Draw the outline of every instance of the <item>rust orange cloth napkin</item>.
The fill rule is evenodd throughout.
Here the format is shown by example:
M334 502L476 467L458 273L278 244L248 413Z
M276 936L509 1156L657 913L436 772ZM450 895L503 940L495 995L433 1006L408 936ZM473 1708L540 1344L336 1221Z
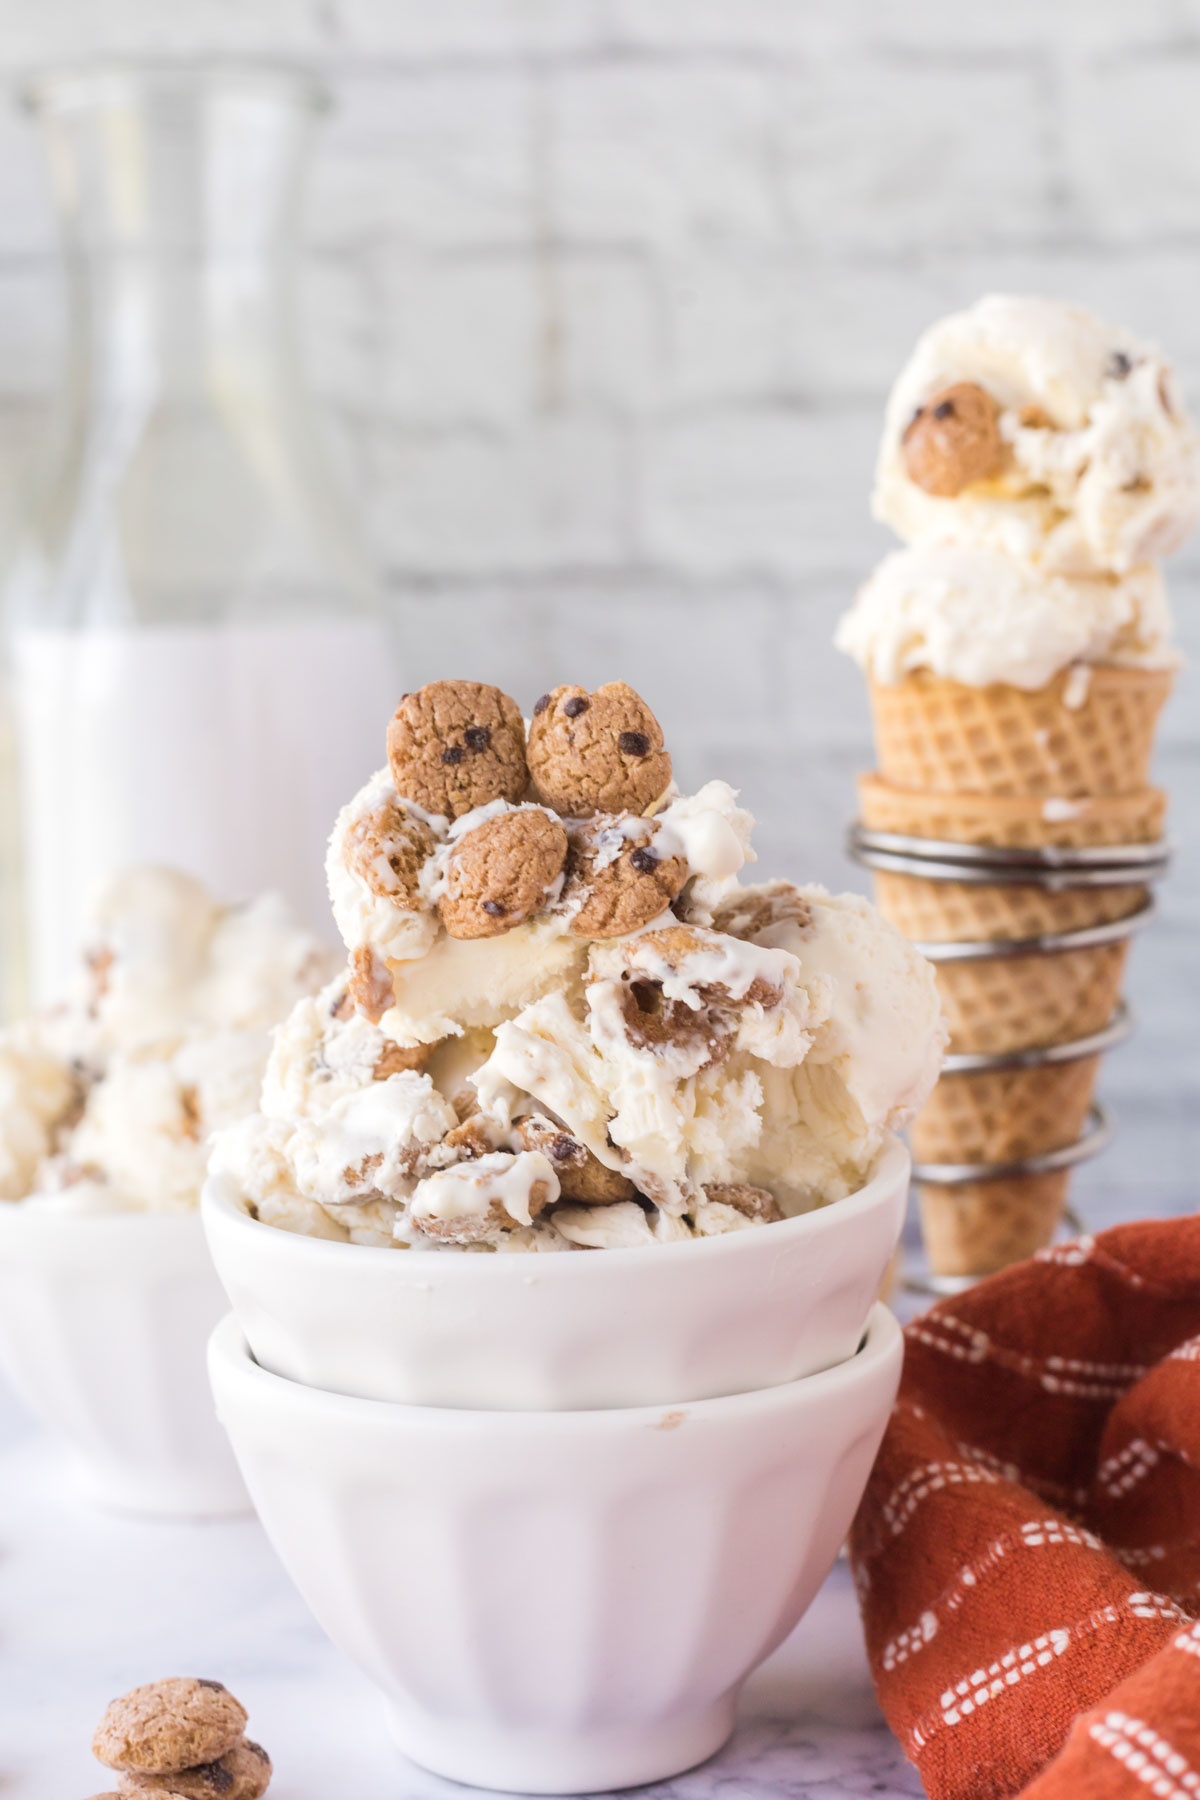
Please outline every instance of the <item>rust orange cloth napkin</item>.
M900 1396L852 1532L851 1548L873 1674L884 1712L934 1800L1082 1800L1200 1800L1200 1592L1200 1217L1127 1225L1050 1250L936 1306L909 1326Z

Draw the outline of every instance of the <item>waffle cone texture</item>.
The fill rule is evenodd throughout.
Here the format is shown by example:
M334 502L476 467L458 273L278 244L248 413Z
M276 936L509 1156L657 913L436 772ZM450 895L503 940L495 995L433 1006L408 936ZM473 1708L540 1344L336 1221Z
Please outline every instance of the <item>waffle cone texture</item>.
M1170 671L1091 669L1080 705L1068 671L1036 693L1003 686L973 689L920 672L894 687L871 687L880 769L860 781L860 820L867 829L946 843L1009 849L1105 848L1156 842L1164 836L1165 795L1146 783L1158 714L1171 688ZM1103 1029L1118 1005L1128 950L1125 940L1092 948L941 963L936 970L953 1051L995 1054L1058 1045ZM1086 1124L1101 1060L1095 1055L1066 1063L945 1075L911 1130L916 1161L947 1163L1005 1162L1056 1150L1077 1140ZM875 872L877 904L914 942L1018 941L1120 920L1139 910L1148 896L1144 884L1049 889L1031 882L958 882L882 870ZM1069 1170L952 1184L918 1184L922 1230L931 1267L940 1276L981 1276L1050 1244L1065 1209Z
M1091 849L1157 842L1164 836L1167 799L1162 789L1150 785L1121 795L1062 797L1058 796L999 795L912 790L900 787L876 773L858 778L860 822L870 830L978 847Z
M1003 684L975 688L919 670L893 686L873 682L870 689L880 774L900 788L938 793L1057 798L1128 795L1146 786L1158 715L1171 689L1171 670L1097 666L1086 671L1064 670L1042 689L1027 690Z

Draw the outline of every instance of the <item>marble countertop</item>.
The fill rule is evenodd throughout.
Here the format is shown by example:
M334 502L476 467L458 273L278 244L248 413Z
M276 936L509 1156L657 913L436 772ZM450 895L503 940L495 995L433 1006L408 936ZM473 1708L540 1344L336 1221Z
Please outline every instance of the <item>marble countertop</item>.
M92 1730L109 1698L137 1683L171 1673L209 1673L226 1681L250 1709L252 1734L267 1746L276 1764L270 1800L440 1800L470 1792L402 1760L390 1743L374 1692L326 1641L286 1578L255 1520L183 1525L136 1521L85 1509L64 1485L57 1457L0 1391L0 1800L82 1800L105 1788L105 1775L88 1750ZM721 1755L679 1779L642 1791L658 1800L866 1800L898 1800L923 1793L920 1783L885 1726L872 1695L848 1570L839 1563L796 1633L747 1683L735 1738Z

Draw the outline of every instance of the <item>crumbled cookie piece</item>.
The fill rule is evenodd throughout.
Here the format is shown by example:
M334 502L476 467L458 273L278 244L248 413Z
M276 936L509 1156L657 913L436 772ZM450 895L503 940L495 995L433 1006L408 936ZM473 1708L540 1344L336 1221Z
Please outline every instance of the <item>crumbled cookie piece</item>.
M1005 451L998 424L999 408L990 395L975 383L958 382L935 394L919 409L905 431L902 444L905 467L909 478L926 492L937 497L954 497L972 484L997 474L1003 465Z
M125 1795L152 1794L159 1796L174 1794L181 1800L259 1800L268 1787L272 1772L271 1760L263 1747L247 1738L243 1738L217 1760L165 1775L121 1774L120 1785Z
M728 1206L752 1221L759 1222L779 1222L784 1216L776 1199L768 1190L748 1184L733 1183L729 1184L706 1184L704 1191L706 1199L711 1203Z
M384 1080L393 1074L411 1071L420 1072L425 1068L436 1047L434 1043L404 1046L389 1040L375 1062L372 1074L373 1080Z
M625 950L612 946L622 959L614 964L609 950L599 951L603 970L596 981L597 991L615 991L625 1037L633 1048L658 1055L681 1050L696 1061L696 1069L713 1067L729 1053L737 1030L738 1015L750 1007L775 1008L784 999L782 989L758 973L736 994L716 976L724 961L721 935L698 927L676 924L636 935ZM679 977L689 985L697 1004L665 994L664 987Z
M777 924L790 922L803 931L811 926L813 917L810 903L793 884L783 879L776 879L759 887L740 890L716 909L713 921L714 929L745 941L753 942L763 933Z
M546 903L562 873L569 843L562 823L537 807L523 807L486 820L460 838L448 858L444 892L438 902L438 913L450 937L472 939L501 935L539 911Z
M419 911L422 904L418 883L422 867L437 843L428 825L395 801L389 801L356 819L345 834L343 855L347 870L361 880L372 894L386 899L403 911Z
M531 1223L559 1193L558 1182L545 1156L523 1153L498 1152L475 1160L462 1161L427 1177L419 1184L410 1204L411 1223L426 1236L458 1245L494 1242L503 1234Z
M531 722L528 749L529 767L538 796L562 816L584 819L600 813L645 812L668 790L672 771L659 723L641 697L624 682L607 683L591 693L577 686L561 686L539 699Z
M542 1115L530 1115L518 1121L513 1134L523 1149L541 1151L551 1163L558 1178L563 1199L590 1205L632 1199L637 1191L631 1180L601 1163L588 1149L561 1126Z
M376 1025L394 1002L394 985L390 970L369 946L360 946L353 951L350 961L350 972L347 988L356 1010Z
M528 785L524 725L518 705L496 687L470 680L436 681L403 698L389 726L387 740L388 759L397 792L431 814L457 818L496 799L520 800Z
M92 1751L104 1765L127 1773L170 1774L219 1759L240 1740L247 1721L246 1711L219 1681L191 1678L169 1678L135 1688L109 1705L93 1738Z
M703 1046L706 1053L699 1067L710 1068L722 1060L728 1049L728 1034L717 1030L704 1011L693 1009L683 1001L665 998L660 983L648 979L631 981L621 990L621 1007L626 1038L634 1048L656 1054L669 1049L696 1049Z
M460 1124L464 1124L479 1113L480 1107L477 1092L473 1087L464 1086L457 1089L450 1098L452 1107Z
M448 1132L439 1147L453 1152L453 1161L474 1160L501 1150L505 1142L505 1130L498 1122L479 1111L476 1102L476 1110Z
M630 815L602 814L571 829L563 903L568 906L583 900L571 923L575 935L587 938L610 938L638 930L660 916L683 889L690 871L685 857L661 854L655 843L661 829L654 821Z

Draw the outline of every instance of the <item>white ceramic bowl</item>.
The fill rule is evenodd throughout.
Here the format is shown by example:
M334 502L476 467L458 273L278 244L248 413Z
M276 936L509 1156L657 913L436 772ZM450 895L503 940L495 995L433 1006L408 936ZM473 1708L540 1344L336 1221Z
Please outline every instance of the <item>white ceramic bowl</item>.
M283 1380L256 1365L234 1317L222 1322L210 1344L210 1370L218 1405L266 1532L329 1637L384 1691L396 1741L416 1762L458 1781L519 1792L574 1794L663 1779L712 1755L730 1733L738 1686L795 1626L832 1564L865 1485L896 1392L902 1355L900 1330L888 1310L877 1306L861 1352L823 1374L757 1392L685 1406L548 1414L407 1407L332 1395Z
M24 1205L0 1203L0 1366L29 1410L64 1442L91 1497L122 1510L191 1517L246 1511L250 1505L228 1442L216 1418L205 1370L205 1342L227 1305L212 1267L198 1214L61 1215Z
M472 1255L397 1251L304 1237L257 1222L228 1182L210 1178L203 1197L203 1216L216 1268L259 1365L292 1381L344 1395L415 1405L532 1411L675 1404L772 1386L832 1366L854 1353L903 1224L910 1165L906 1148L893 1138L884 1150L870 1181L857 1194L796 1218L719 1237L641 1249L546 1255Z

